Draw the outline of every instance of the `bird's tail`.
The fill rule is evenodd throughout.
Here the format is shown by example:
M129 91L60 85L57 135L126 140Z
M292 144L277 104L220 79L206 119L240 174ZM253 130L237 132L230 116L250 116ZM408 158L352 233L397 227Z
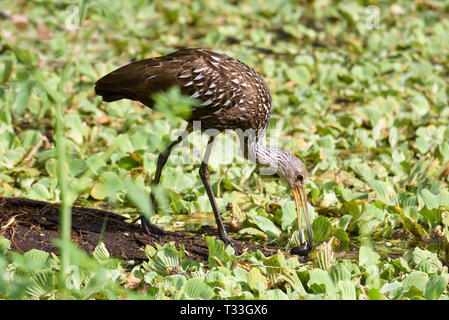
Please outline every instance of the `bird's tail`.
M115 92L111 89L106 88L104 85L100 84L97 82L95 86L95 94L101 96L103 101L107 102L111 102L123 99L128 97L121 94L119 94Z
M95 82L95 94L101 96L103 101L107 102L111 102L123 99L137 100L150 107L153 107L153 101L150 99L148 90L144 87L143 70L139 65L142 62L135 62L124 66L104 76Z

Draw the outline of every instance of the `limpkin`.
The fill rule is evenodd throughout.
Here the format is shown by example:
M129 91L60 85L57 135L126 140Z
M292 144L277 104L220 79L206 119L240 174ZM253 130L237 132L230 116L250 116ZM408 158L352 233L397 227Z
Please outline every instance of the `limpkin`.
M299 234L302 252L308 252L312 245L312 236L304 189L307 179L306 167L301 160L287 151L265 146L264 140L271 113L271 93L266 83L260 74L244 63L228 56L204 49L196 48L194 49L182 49L166 55L130 63L104 76L95 83L96 94L102 96L103 101L110 102L125 99L138 101L153 109L154 102L151 97L155 92L167 90L174 86L178 86L182 94L200 100L200 104L192 108L186 129L189 134L195 130L194 122L201 121L200 130L210 135L203 160L199 169L199 174L207 192L215 218L220 238L227 243L232 245L221 218L210 183L208 164L214 139L218 133L231 129L239 132L239 137L244 156L255 163L270 167L288 183L293 193L297 213ZM167 147L158 157L154 183L159 184L162 170L173 148L183 140L181 135ZM146 231L164 232L164 230L141 217L143 226ZM309 244L304 239L300 210L301 206L305 214L308 232Z

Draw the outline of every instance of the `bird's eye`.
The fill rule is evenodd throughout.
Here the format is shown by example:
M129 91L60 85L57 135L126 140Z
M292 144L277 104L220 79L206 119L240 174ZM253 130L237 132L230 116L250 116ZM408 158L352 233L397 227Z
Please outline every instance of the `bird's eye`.
M299 174L297 177L298 182L299 181L303 181L304 178L303 175Z

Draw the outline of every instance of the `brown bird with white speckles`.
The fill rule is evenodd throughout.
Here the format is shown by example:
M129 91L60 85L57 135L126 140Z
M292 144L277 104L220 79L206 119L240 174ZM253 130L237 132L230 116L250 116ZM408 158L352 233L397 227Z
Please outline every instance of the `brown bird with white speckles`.
M307 178L306 168L299 158L286 151L265 146L263 142L271 113L271 96L268 86L259 73L245 64L226 55L203 49L182 49L167 55L130 63L108 74L97 81L95 85L96 94L102 96L104 101L110 102L126 98L139 101L152 109L154 102L150 97L154 92L165 91L174 86L178 86L183 94L202 101L200 105L192 108L186 129L189 134L195 129L193 123L201 120L201 131L206 131L211 135L199 171L211 204L221 239L232 245L232 241L228 236L219 213L209 179L208 163L213 142L217 134L227 129L235 130L239 136L245 157L253 162L270 167L287 181L293 193L297 211L301 247L299 252L307 254L312 246L312 237L304 189ZM162 170L172 149L182 141L182 136L174 141L159 155L155 174L154 183L159 184ZM142 221L145 230L164 234L166 231L152 224L143 217ZM304 211L308 230L309 244L304 240L300 212L301 206ZM217 133L210 134L211 130Z

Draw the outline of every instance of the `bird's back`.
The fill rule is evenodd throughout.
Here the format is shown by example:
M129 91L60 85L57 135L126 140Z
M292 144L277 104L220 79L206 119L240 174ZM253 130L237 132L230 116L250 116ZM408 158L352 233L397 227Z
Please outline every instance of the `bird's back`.
M153 107L154 102L151 98L152 94L159 91L164 91L174 86L178 86L183 94L200 100L201 104L193 109L189 121L201 121L201 129L204 130L213 128L218 130L233 129L264 129L268 124L271 106L271 95L267 85L261 76L254 69L239 61L225 55L202 49L182 49L167 55L130 63L108 74L97 81L95 85L96 94L102 96L103 100L109 102L126 98L139 101L149 107Z

